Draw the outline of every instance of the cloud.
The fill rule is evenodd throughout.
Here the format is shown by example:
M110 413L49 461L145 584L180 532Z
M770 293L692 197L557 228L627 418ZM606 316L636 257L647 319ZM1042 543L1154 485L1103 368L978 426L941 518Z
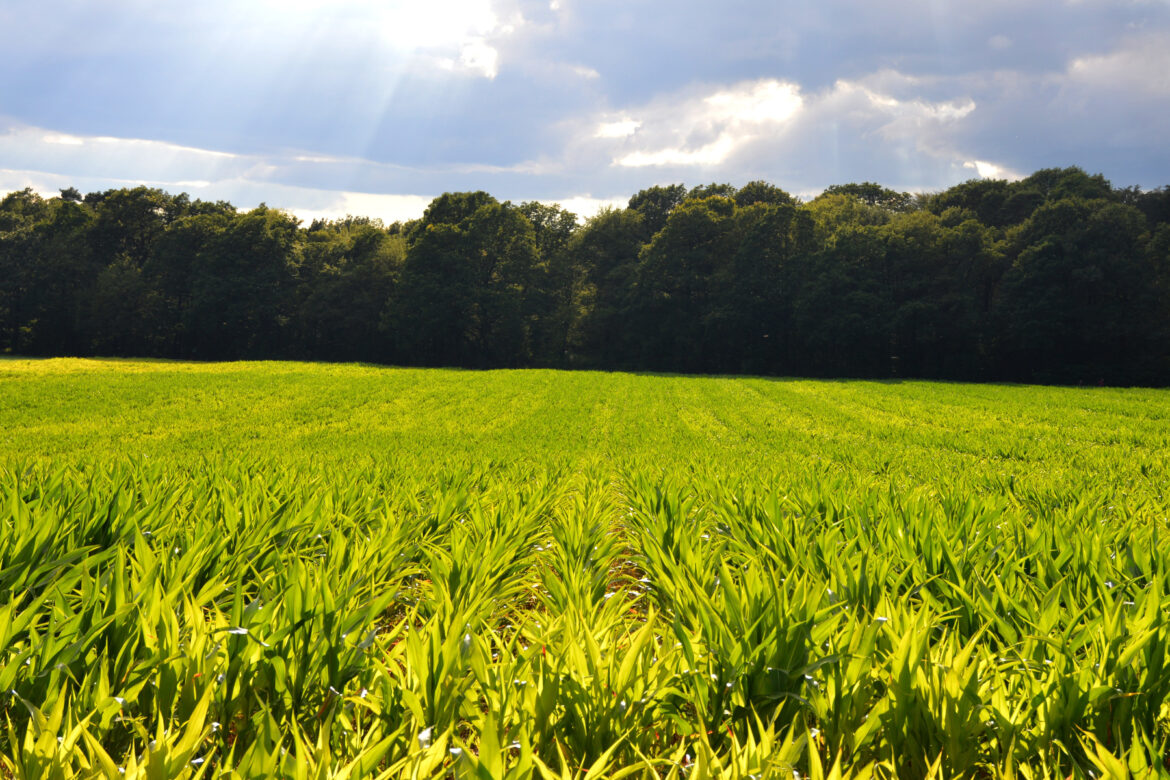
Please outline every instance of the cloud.
M63 134L46 134L42 139L45 143L77 146L84 145L84 139L74 136Z
M309 154L293 151L267 155L244 155L187 147L151 140L71 135L33 127L11 125L0 131L0 160L21 160L26 168L0 168L0 194L29 187L46 196L56 195L59 190L75 186L85 192L124 187L149 186L206 200L226 200L244 209L262 203L291 212L305 222L355 215L377 217L388 223L418 218L435 196L445 191L476 188L469 180L484 176L497 181L542 181L547 170L538 162L507 166L456 165L425 169L382 164L363 159ZM484 181L482 186L503 199L557 202L585 219L606 206L624 206L629 196L597 198L587 194L556 195L560 182L551 185L533 184L509 192ZM359 189L354 185L386 188L382 192Z
M631 119L620 119L615 121L603 122L597 125L597 129L595 133L595 137L600 138L622 138L630 136L640 128L642 124L640 121Z
M591 160L604 159L611 169L652 169L674 179L718 178L740 183L765 177L796 191L817 190L842 181L873 179L906 189L927 189L958 180L968 161L979 158L983 173L995 170L999 164L972 155L951 140L951 133L977 110L977 103L956 84L947 99L927 99L921 93L937 88L935 84L886 69L859 80L840 80L821 90L805 93L798 85L774 79L755 80L689 91L628 108L626 116L605 114L581 123L594 131L577 141L578 167L586 168Z
M627 147L614 158L613 164L629 167L664 166L713 166L724 162L744 144L789 119L800 109L803 101L796 85L771 79L739 84L710 93L691 96L678 100L659 101L632 114L645 117L598 123L596 137L604 139L628 138Z
M280 207L290 212L306 223L310 223L316 219L333 220L352 215L375 217L387 224L420 218L431 201L431 197L412 195L395 195L349 192L327 192L289 188L282 199L288 204Z
M683 0L438 0L424 4L402 0L214 0L174 7L141 0L0 2L0 108L24 134L0 138L0 162L8 168L107 181L208 182L215 191L233 181L335 192L422 194L481 187L509 200L556 198L568 193L619 193L670 181L769 179L795 192L814 191L829 184L868 178L905 189L944 187L993 168L1008 173L1076 163L1120 182L1151 186L1170 181L1170 85L1170 3L1165 2L900 0L882 5L833 0L810 4Z
M239 175L257 162L244 156L218 151L201 149L161 141L103 136L83 136L12 124L0 130L0 159L19 162L21 168L93 178L123 179L131 177L147 180L201 180Z
M1107 53L1077 57L1069 64L1067 76L1071 82L1093 88L1135 93L1154 99L1164 99L1170 95L1170 34L1157 34L1138 37L1129 40L1119 49Z
M985 179L1005 179L1011 181L1017 181L1025 177L1021 174L1011 170L1003 166L990 162L979 160L971 160L963 163L963 167L975 170L979 177Z
M354 192L308 188L243 179L213 182L207 181L177 181L142 179L116 179L57 174L40 171L0 169L0 193L30 188L45 197L53 197L67 187L76 187L85 192L99 191L111 188L145 186L159 188L175 194L185 192L194 198L206 200L227 200L240 208L249 209L262 202L293 214L306 223L319 219L339 219L349 215L376 217L388 224L420 217L433 198L429 196Z
M586 220L607 208L625 208L629 200L629 196L617 196L606 198L597 198L587 194L555 199L544 199L543 202L550 204L556 203L565 209L577 215L580 221Z
M33 127L11 126L0 133L0 160L19 160L22 167L0 170L0 191L28 188L50 194L73 185L88 191L144 185L212 200L229 200L245 208L264 202L289 210L304 219L341 217L351 213L378 216L388 221L418 217L432 197L427 195L356 192L346 189L344 172L355 166L366 167L369 162L291 152L280 155L242 155L142 139L71 135ZM308 186L315 177L327 186Z
M499 52L494 48L486 43L485 39L479 38L468 41L462 46L458 59L450 58L438 58L436 61L442 69L453 71L462 71L476 74L492 80L499 74Z
M1040 168L1078 165L1092 172L1102 172L1118 185L1137 184L1149 188L1170 182L1170 149L1164 142L1170 135L1170 112L1166 109L1170 98L1170 32L1153 31L1121 37L1113 46L1071 58L1060 68L1041 73L1007 70L956 77L950 82L967 90L979 104L979 110L955 128L951 143L968 153L968 160L992 160L1013 172L1032 171Z

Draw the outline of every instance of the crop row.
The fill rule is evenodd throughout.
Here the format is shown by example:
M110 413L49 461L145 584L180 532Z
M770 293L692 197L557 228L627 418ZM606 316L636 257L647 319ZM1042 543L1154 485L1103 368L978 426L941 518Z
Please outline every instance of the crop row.
M823 476L781 486L626 471L620 478L526 468L455 471L426 480L370 469L343 481L326 474L243 465L188 468L127 462L99 469L12 468L0 472L0 504L10 519L0 537L0 685L6 730L0 741L0 760L13 777L589 777L787 777L841 772L888 777L1081 776L1166 771L1170 686L1166 528L1146 507L1086 501L1038 514L1007 494L975 497L969 489L885 491Z

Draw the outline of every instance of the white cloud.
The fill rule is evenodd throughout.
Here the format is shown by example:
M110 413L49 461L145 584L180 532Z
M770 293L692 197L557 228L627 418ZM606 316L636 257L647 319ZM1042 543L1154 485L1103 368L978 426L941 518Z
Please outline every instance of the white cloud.
M389 176L402 169L357 160L297 153L267 156L231 154L150 140L63 134L38 128L15 126L0 132L0 158L18 166L0 169L0 193L31 187L42 194L55 195L60 189L75 185L84 191L145 185L208 200L228 200L245 209L262 202L291 212L303 219L343 217L347 214L377 216L388 222L419 217L431 199L430 195L354 192L342 187L312 187L299 183L321 173L323 179L345 180L333 173L365 166L380 168Z
M458 73L492 79L499 73L499 42L511 35L525 22L516 12L502 19L494 0L433 0L427 3L410 0L266 0L256 3L236 3L220 8L220 24L207 23L217 33L219 45L241 45L253 49L289 50L289 42L301 42L307 54L321 48L332 49L338 46L366 47L372 43L382 63L414 62ZM225 0L209 0L212 6L226 5Z
M530 160L508 165L479 164L475 163L450 165L437 170L462 176L480 174L518 174L537 175L556 172L560 167L558 163L550 161Z
M939 175L953 176L973 156L954 145L950 134L977 110L975 101L965 94L942 100L920 96L937 85L892 71L882 71L859 80L840 80L820 91L805 94L797 84L771 79L743 82L658 100L630 109L627 116L603 116L590 125L594 130L590 139L579 139L579 147L607 155L613 167L668 169L685 176L686 169L703 169L709 174L733 181L777 175L782 182L790 176L805 180L796 183L809 189L839 180L882 178L903 188L924 189L937 186ZM824 169L819 181L812 177L818 164ZM896 180L887 172L896 169Z
M292 200L280 207L292 213L307 224L316 219L335 220L349 215L375 217L387 224L397 221L406 221L421 217L432 198L428 196L408 195L396 195L353 192L325 192L309 190L298 194L296 187L289 191L287 198Z
M550 204L555 203L578 216L579 220L584 220L594 216L605 208L623 208L628 204L629 196L624 197L596 198L588 194L584 194L558 199L542 199L543 203Z
M963 163L963 167L969 169L974 169L979 177L983 179L1005 179L1011 181L1017 181L1025 177L1005 166L982 160L971 160Z
M34 127L15 125L0 129L0 159L23 170L31 170L113 180L138 179L150 181L199 181L237 176L256 163L255 159L219 151L202 149L154 140L66 134Z
M121 181L133 176L135 180L176 183L244 179L260 181L302 180L307 178L333 180L365 176L380 179L432 176L464 176L480 174L542 174L555 169L555 163L537 160L504 165L461 163L416 167L374 161L359 157L346 157L293 150L279 150L266 154L236 154L145 139L68 135L20 125L0 126L0 159L21 169Z
M174 193L185 192L196 198L207 200L228 200L241 209L250 209L262 202L290 213L307 223L319 218L329 220L342 218L348 215L376 217L387 223L420 218L433 196L350 192L240 180L218 181L163 181L144 179L116 179L84 177L25 170L0 169L0 194L30 188L45 197L55 197L60 190L74 186L87 193L112 188L143 186L156 187Z
M645 146L616 154L614 164L627 167L668 166L712 166L721 164L746 143L792 118L800 109L803 102L797 85L772 79L737 84L708 94L694 95L680 99L660 101L632 114L644 116L639 120L631 119L599 123L596 138L617 139L635 136L634 131L645 126Z
M783 122L799 110L802 102L797 85L773 80L764 81L718 92L704 99L710 113L718 119L743 123Z
M649 152L633 152L615 160L618 165L629 167L665 166L714 166L726 160L739 144L746 140L746 136L734 136L730 133L722 134L716 140L695 149L670 148Z
M729 13L715 3L588 3L566 0L208 0L179 6L131 0L95 4L76 0L0 1L0 58L14 75L5 86L3 111L30 125L60 128L25 157L0 142L0 162L10 168L177 182L294 181L349 191L430 192L420 178L358 159L363 156L444 170L449 176L433 190L484 187L507 196L629 191L661 181L768 178L799 191L864 177L899 186L945 186L953 176L976 176L975 160L1020 170L1073 163L1148 186L1166 181L1170 83L1170 7L1165 0L1045 0L1038 2L856 4L833 0L794 12L783 4L753 3L750 13ZM237 159L94 138L99 133L122 136L143 134L260 155ZM513 165L534 156L545 164L540 170Z
M499 73L499 52L482 38L475 38L464 43L460 51L458 59L448 57L436 59L437 64L445 70L456 72L463 72L481 76L488 79L494 79Z
M41 195L47 197L55 196L60 189L64 189L75 184L75 178L61 175L48 174L40 172L0 168L0 193L4 194L29 188Z
M265 0L261 3L233 5L232 15L262 21L265 28L275 32L282 28L294 28L302 31L329 25L362 27L376 32L386 46L403 52L443 48L460 49L470 40L496 32L503 27L491 0L443 0L428 2L415 2L408 0Z
M623 138L634 134L638 129L642 123L636 120L628 119L622 119L620 120L600 123L597 127L595 137L600 138Z
M75 136L63 134L49 134L42 136L45 143L77 146L85 144L84 139Z

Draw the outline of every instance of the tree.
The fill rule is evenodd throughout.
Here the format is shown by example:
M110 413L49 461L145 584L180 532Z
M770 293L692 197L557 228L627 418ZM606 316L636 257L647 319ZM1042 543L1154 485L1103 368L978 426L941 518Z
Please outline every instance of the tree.
M914 196L908 193L894 191L872 182L865 182L829 186L822 194L831 195L837 194L852 196L868 205L889 211L898 212L904 212L913 210L917 207Z
M828 243L837 232L846 227L885 225L890 219L890 213L849 194L825 192L809 203L802 207L811 217L814 234L814 240L819 247Z
M1090 200L1073 197L1047 202L1009 237L1014 260L1003 281L1004 290L997 309L1003 374L1040 381L1093 382L1109 376L1118 381L1146 381L1151 353L1158 350L1149 340L1158 332L1158 268L1151 262L1144 216L1134 208L1102 199Z
M1036 190L1048 201L1075 198L1088 200L1099 199L1114 199L1112 185L1101 174L1089 175L1082 168L1075 167L1043 169L1036 172L1019 182L1017 187L1022 190Z
M30 229L39 221L47 217L50 212L50 205L29 187L25 189L7 194L0 202L0 235L17 233L23 229Z
M89 247L89 235L94 222L91 210L84 205L59 199L46 200L27 189L7 196L0 202L0 334L4 349L25 354L50 355L88 354L90 346L84 332L84 322L88 310L86 296L101 269Z
M1042 170L1018 182L975 180L918 199L868 182L832 187L808 204L767 183L652 186L632 196L629 209L607 209L579 226L575 215L555 205L501 203L486 192L446 193L431 202L422 218L386 227L367 216L315 221L305 229L288 214L262 206L241 215L227 202L204 202L142 186L85 194L71 187L49 199L27 189L0 198L0 352L47 355L112 354L208 358L303 357L488 367L538 365L729 372L1170 383L1170 195L1166 189L1114 188L1102 176L1064 168Z
M924 210L897 215L879 230L885 245L882 281L891 320L891 356L896 362L890 369L903 376L975 378L985 367L980 359L985 338L987 311L982 304L989 276L998 270L991 232L972 218L950 227L938 217Z
M382 322L392 334L405 358L430 365L499 366L524 365L530 363L532 326L536 314L528 293L543 284L533 227L526 217L510 204L501 204L481 193L445 194L432 203L420 223L412 229L402 275L401 287Z
M692 188L688 193L686 197L687 200L700 200L712 197L721 197L734 200L737 193L737 188L728 183L711 183L706 185L699 185Z
M200 315L195 309L193 299L199 277L206 273L201 264L206 261L210 248L232 224L237 217L234 208L201 209L197 200L192 213L171 223L154 243L153 249L142 270L142 275L147 287L158 301L148 314L151 318L146 324L145 341L150 354L173 357L198 357L200 347L194 340L196 333L205 329L197 322Z
M144 187L138 187L131 189L109 190L94 206L97 219L91 235L91 245L99 261L107 266L115 261L126 262L139 269L144 265L157 239L166 227L168 212L174 200L161 190Z
M884 244L879 225L848 222L841 225L807 257L801 286L794 298L792 320L795 333L795 359L799 372L831 376L889 376L891 372L892 340L890 305L883 286ZM830 195L835 198L848 196Z
M575 263L569 245L578 227L578 216L562 208L557 204L550 205L537 202L525 202L517 208L533 226L540 266L542 270L543 288L528 291L533 305L538 313L532 336L533 359L538 365L561 366L567 365L570 359L570 343L575 325L580 318L584 279L583 269Z
M86 330L87 336L97 354L127 356L156 354L151 331L159 318L158 308L163 304L156 292L150 288L142 270L123 255L100 271L95 281L90 299Z
M101 268L87 312L86 332L95 350L101 354L159 354L165 337L160 335L167 309L167 300L152 286L150 276L144 273L167 226L189 207L191 200L184 194L173 197L159 189L138 187L131 189L108 190L100 199L92 200L96 221L90 233L89 243Z
M646 235L644 240L648 240L664 226L671 212L685 200L688 194L684 184L676 184L667 186L655 186L641 190L630 198L627 208L640 214Z
M781 205L795 205L796 201L793 197L780 188L761 180L754 180L745 185L736 192L733 197L739 207L745 207L758 204Z
M927 209L937 215L942 215L946 210L954 208L964 210L985 225L998 228L1002 228L1012 223L1013 215L1004 207L1013 190L1012 185L1005 180L985 179L973 179L950 188L944 192L929 196L925 200Z
M1119 202L1132 206L1142 211L1151 230L1156 230L1157 226L1164 223L1170 223L1170 187L1158 187L1152 190L1143 192L1137 185L1114 191Z
M713 368L720 371L747 373L778 373L792 370L792 315L794 298L800 283L800 255L806 251L811 229L809 216L792 203L758 201L752 205L735 211L734 246L729 262L721 265L711 279L711 304L703 322L715 347L709 357Z
M589 220L575 235L568 246L572 265L579 269L583 280L580 302L582 313L579 330L570 334L570 349L576 347L584 364L609 367L633 365L635 346L638 335L628 327L627 316L638 258L646 230L642 213L632 209L616 209L606 208Z
M544 289L546 269L540 262L533 227L523 214L508 204L491 204L478 209L467 222L477 285L475 343L479 365L522 366L531 364L532 331L542 306L534 294Z
M532 225L539 255L543 260L547 261L564 250L578 227L578 216L556 204L546 204L535 201L521 203L517 209Z
M391 299L382 320L382 328L394 343L396 357L408 363L422 365L469 365L472 357L470 346L474 301L474 273L469 258L471 252L465 230L459 226L439 223L427 226L416 234L413 242L409 244L401 277L401 284Z
M319 359L385 361L392 357L390 342L380 325L381 317L397 287L405 260L406 246L404 236L390 234L372 221L347 220L310 231L304 246L300 282L301 297L296 318L301 346L308 356Z
M444 224L457 225L468 219L482 206L496 204L498 201L488 193L482 191L468 192L445 193L434 199L425 211L422 218L411 223L407 231L408 240L412 241L429 226Z
M198 257L193 279L188 324L195 356L205 359L271 358L288 356L291 352L288 334L290 317L295 309L294 287L300 261L301 245L297 219L284 212L262 205L231 221L222 232L215 234Z
M704 370L716 359L716 346L708 336L704 323L711 310L712 278L730 261L734 248L734 202L724 196L696 200L687 200L672 212L664 226L641 251L637 271L633 319L641 344L640 364L651 368L689 371Z

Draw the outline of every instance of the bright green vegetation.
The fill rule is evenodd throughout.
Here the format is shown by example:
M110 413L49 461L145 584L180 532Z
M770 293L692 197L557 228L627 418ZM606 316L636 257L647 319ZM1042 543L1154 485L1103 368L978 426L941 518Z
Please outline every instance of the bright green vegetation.
M1164 391L682 377L541 371L469 372L282 363L222 364L0 360L0 700L0 777L303 777L781 777L1049 777L1164 776L1170 734L1170 531L1167 527L1170 393Z

